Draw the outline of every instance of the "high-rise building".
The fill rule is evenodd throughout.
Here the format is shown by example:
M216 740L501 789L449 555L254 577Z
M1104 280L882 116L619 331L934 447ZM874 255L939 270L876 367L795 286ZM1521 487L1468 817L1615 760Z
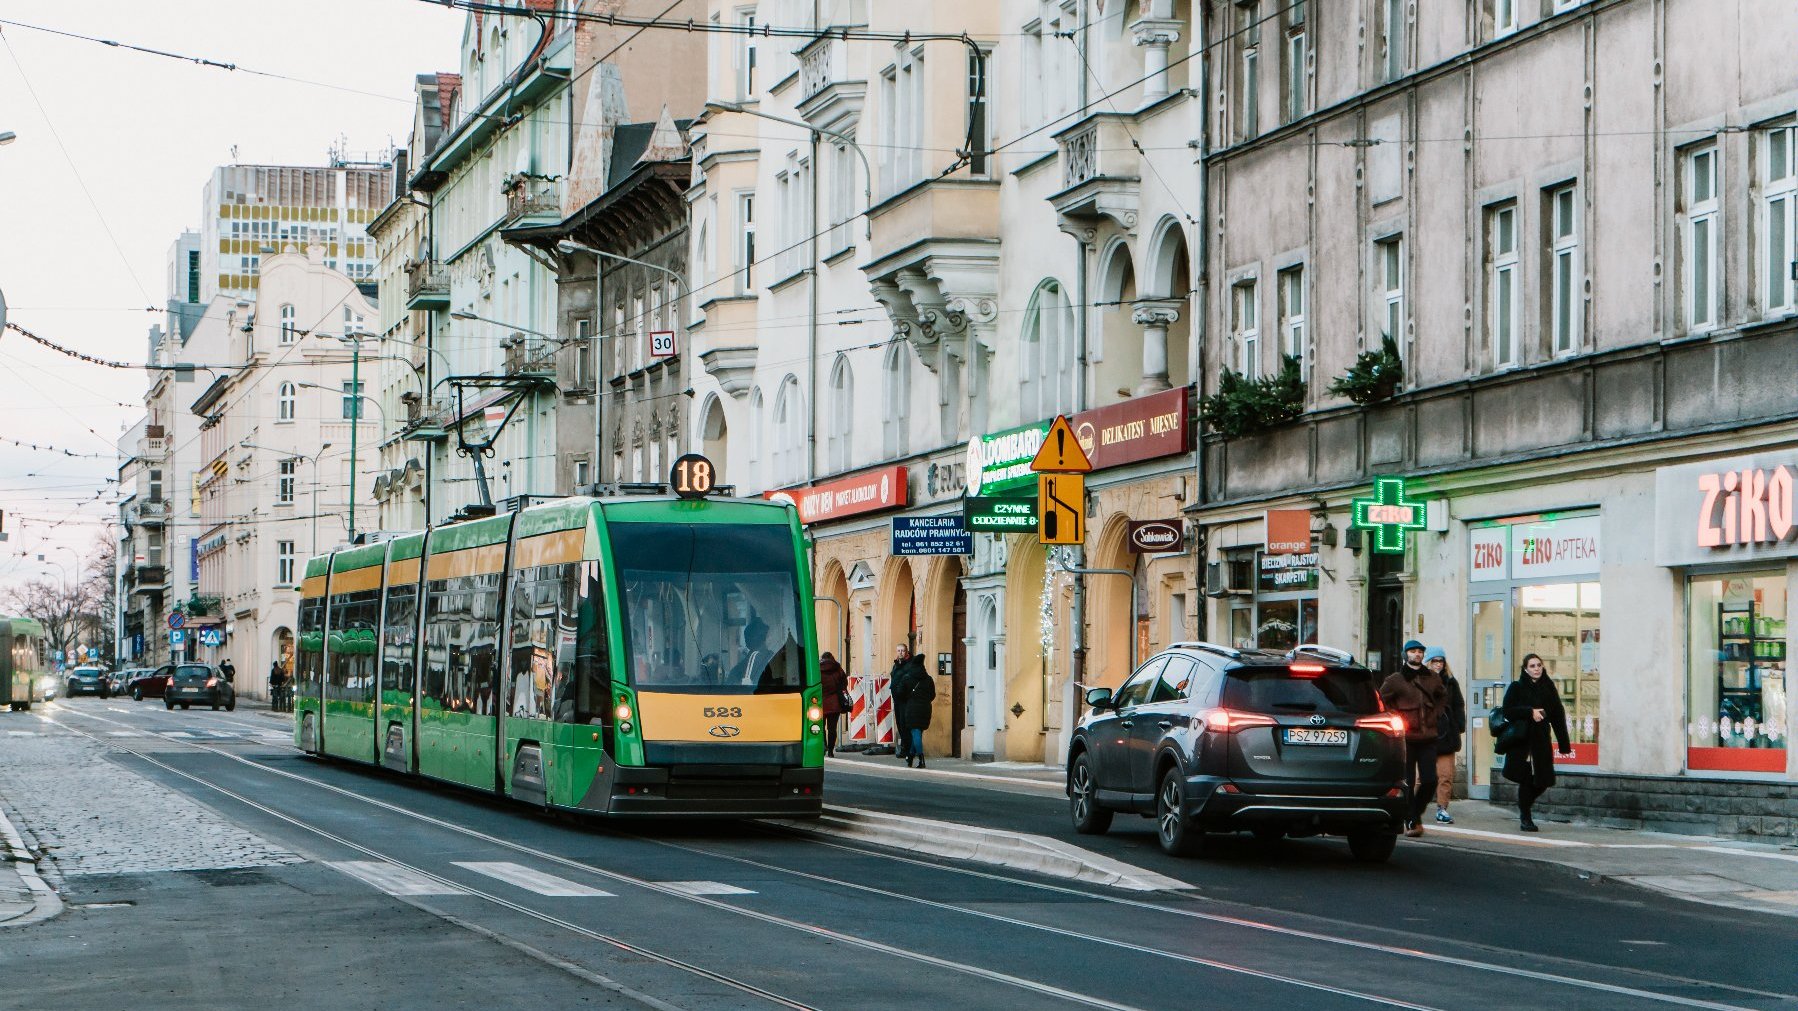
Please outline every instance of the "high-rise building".
M199 298L189 300L204 303L220 292L254 300L262 257L286 251L303 251L314 242L324 246L325 265L360 283L375 276L376 253L365 227L386 205L392 193L392 166L386 160L355 160L334 151L329 165L321 167L234 165L216 167L204 190L198 266ZM171 292L184 289L186 275L178 286L171 263Z

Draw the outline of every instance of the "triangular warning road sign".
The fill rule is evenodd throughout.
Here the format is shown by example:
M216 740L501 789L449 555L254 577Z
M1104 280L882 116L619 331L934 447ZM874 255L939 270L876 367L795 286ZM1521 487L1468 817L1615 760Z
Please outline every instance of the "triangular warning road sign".
M1078 440L1067 417L1063 415L1056 417L1046 435L1043 443L1031 464L1031 471L1039 473L1068 473L1083 474L1092 471L1091 462Z

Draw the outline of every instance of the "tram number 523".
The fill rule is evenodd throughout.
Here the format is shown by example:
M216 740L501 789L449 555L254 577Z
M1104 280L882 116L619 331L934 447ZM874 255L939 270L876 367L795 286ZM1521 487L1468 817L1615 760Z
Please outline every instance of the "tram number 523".
M702 498L715 489L716 475L714 466L707 458L698 454L685 454L678 458L671 467L670 484L676 496L689 499Z
M705 718L741 718L743 714L741 707L704 707L702 713Z

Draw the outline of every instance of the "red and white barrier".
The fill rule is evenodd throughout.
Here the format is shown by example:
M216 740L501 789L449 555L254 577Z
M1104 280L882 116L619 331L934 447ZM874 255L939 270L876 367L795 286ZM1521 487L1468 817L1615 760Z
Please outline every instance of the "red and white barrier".
M848 730L843 742L865 746L872 743L874 707L869 679L852 676L848 679L848 689L851 699L851 707L848 713Z
M896 725L890 686L890 677L876 677L871 679L873 687L872 694L875 700L875 739L878 744L894 744L896 733Z

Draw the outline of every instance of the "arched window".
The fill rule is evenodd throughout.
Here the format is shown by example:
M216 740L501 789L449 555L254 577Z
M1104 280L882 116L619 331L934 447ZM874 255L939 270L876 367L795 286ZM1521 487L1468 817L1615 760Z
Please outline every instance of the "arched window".
M773 483L779 485L793 484L803 479L804 407L797 379L790 374L782 381L774 410Z
M909 420L911 353L907 342L899 341L888 351L884 367L883 455L887 460L909 455Z
M298 331L295 308L292 304L282 304L279 309L280 330L279 341L281 345L291 345L298 339Z
M278 396L278 407L277 422L291 422L295 419L296 407L296 389L293 382L284 382L279 385Z
M749 446L747 456L750 481L762 488L771 486L766 469L767 461L767 426L764 397L758 387L752 393L750 400Z
M700 221L695 244L695 252L692 270L692 285L695 290L701 289L707 284L709 276L709 231L707 222Z
M854 386L853 376L846 356L839 355L832 372L830 385L832 398L828 439L829 469L835 473L849 470L853 453L852 442Z
M497 87L505 78L506 64L501 31L497 23L491 30L488 47L484 55L485 63L483 78L483 93L488 92Z
M1074 324L1072 310L1060 284L1052 279L1042 282L1032 297L1021 336L1020 373L1020 401L1023 421L1033 421L1072 411L1074 402Z

